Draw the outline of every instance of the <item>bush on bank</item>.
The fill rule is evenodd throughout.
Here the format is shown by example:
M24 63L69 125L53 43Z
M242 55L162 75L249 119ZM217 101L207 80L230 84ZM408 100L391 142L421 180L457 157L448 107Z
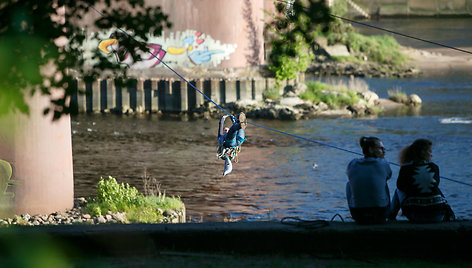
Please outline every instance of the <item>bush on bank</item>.
M368 61L382 65L400 69L408 59L406 55L404 55L400 49L401 47L393 37L386 35L381 35L367 36L357 33L355 29L351 24L342 22L340 19L337 19L331 23L329 32L325 33L319 30L314 33L317 36L326 37L328 45L333 45L338 43L345 44L349 49L352 56L345 59L341 57L333 57L332 60L344 60L358 62Z
M359 97L356 92L345 87L341 86L331 86L327 84L318 81L314 82L306 82L307 87L306 91L298 96L302 99L310 100L313 103L325 102L330 108L338 108L344 106L353 105L359 102Z
M93 216L99 216L110 211L114 213L119 212L125 212L127 220L131 222L152 223L156 223L163 222L165 216L163 215L165 210L180 210L185 206L179 197L175 198L166 197L166 195L159 192L157 196L145 196L139 193L136 188L123 183L119 184L114 177L109 176L108 179L101 178L97 186L97 196L90 198L85 208L86 212Z

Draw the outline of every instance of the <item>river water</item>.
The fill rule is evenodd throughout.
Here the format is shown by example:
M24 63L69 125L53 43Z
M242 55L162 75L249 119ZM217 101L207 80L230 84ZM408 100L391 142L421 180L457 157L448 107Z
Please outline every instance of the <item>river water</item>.
M203 120L190 121L152 116L81 115L72 118L72 131L75 189L75 196L95 195L95 187L100 177L110 176L143 190L142 176L145 171L161 183L161 191L170 196L180 196L186 205L188 220L193 221L255 220L275 220L289 215L311 220L320 219L328 220L338 213L347 221L350 217L345 198L346 166L357 155L319 144L321 143L360 153L358 141L361 136L367 135L380 137L387 148L386 159L396 164L398 152L416 138L427 138L433 141L433 161L439 165L443 177L440 186L459 218L472 219L472 187L448 180L452 179L472 184L472 155L470 149L472 134L472 77L463 72L449 73L443 76L426 77L406 79L362 79L381 97L387 97L388 89L400 89L408 94L416 93L423 99L423 105L418 109L402 109L383 114L376 118L354 119L319 119L296 121L248 120L258 124L319 142L314 143L250 125L246 131L248 140L244 144L237 163L233 163L233 173L225 177L220 176L225 162L216 158L216 137L218 120ZM393 176L389 183L390 191L394 190L399 168L392 165Z

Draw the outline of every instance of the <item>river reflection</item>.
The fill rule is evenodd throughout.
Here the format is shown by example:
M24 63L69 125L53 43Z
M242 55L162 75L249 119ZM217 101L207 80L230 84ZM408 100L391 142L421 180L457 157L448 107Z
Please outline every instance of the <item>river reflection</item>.
M142 191L143 184L141 178L144 170L160 182L167 195L180 196L186 205L188 217L196 221L251 220L262 220L279 219L285 216L295 216L308 219L329 219L338 212L347 220L349 216L345 199L344 185L346 181L345 166L355 155L329 147L294 138L249 125L247 129L248 141L244 144L238 163L233 164L233 173L222 178L223 161L216 159L216 136L217 120L179 121L165 120L157 118L105 115L81 116L72 118L75 189L76 196L95 195L94 188L100 176L114 176L120 181L129 183ZM451 117L422 116L418 117L383 117L376 119L324 119L289 122L267 121L253 121L256 123L359 153L358 138L364 135L379 136L387 147L387 160L394 162L400 149L418 137L430 138L434 141L433 160L441 167L441 175L468 182L472 181L472 170L468 167L472 157L467 151L472 133L472 124L451 122ZM441 187L460 218L472 218L470 204L472 188L443 179ZM393 166L394 175L389 185L393 192L399 168Z

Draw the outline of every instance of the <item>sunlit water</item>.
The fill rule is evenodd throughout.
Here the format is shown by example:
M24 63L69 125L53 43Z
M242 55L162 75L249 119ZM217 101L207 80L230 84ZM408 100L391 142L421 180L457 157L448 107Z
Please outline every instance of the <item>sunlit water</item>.
M450 73L446 76L397 80L391 79L363 79L381 97L387 97L387 90L396 88L409 94L416 93L423 99L423 106L419 109L403 109L387 113L375 119L320 119L297 121L249 120L255 123L317 141L311 142L249 125L246 132L248 139L239 155L239 162L233 164L233 173L225 177L221 176L225 162L216 158L216 137L218 120L181 121L150 116L80 115L72 119L75 196L95 195L95 185L100 177L112 176L143 191L142 175L145 171L161 183L161 190L169 196L180 196L186 205L188 218L198 221L249 220L268 220L279 219L285 216L294 216L306 219L331 219L337 212L345 219L350 220L345 195L346 167L351 159L359 156L324 144L360 153L358 141L361 136L367 135L380 137L387 148L386 159L395 163L400 149L419 137L433 140L433 161L439 165L442 178L440 187L459 218L472 219L472 187L447 180L452 179L472 184L472 175L470 147L472 140L472 75ZM392 164L393 176L389 183L390 191L394 190L399 168Z
M472 176L470 147L472 134L472 83L455 83L429 79L394 80L382 79L366 79L367 83L381 96L386 94L387 85L400 85L403 91L420 95L424 103L421 109L396 111L374 119L320 119L296 121L249 120L255 123L317 141L310 142L249 125L247 129L247 140L239 157L239 162L233 164L233 173L226 177L221 177L224 161L216 159L216 136L218 120L179 121L152 117L100 115L74 117L72 122L75 184L76 197L95 194L95 186L100 176L113 176L142 190L142 176L145 171L160 181L162 190L168 195L180 196L187 206L187 216L195 220L216 221L228 219L267 220L290 216L312 219L329 219L337 213L345 218L349 218L344 189L346 180L345 169L348 162L357 155L323 145L326 144L359 153L358 138L364 135L372 135L381 138L387 148L387 160L396 163L399 150L417 138L424 137L434 141L433 159L440 167L442 176L472 184ZM472 218L471 199L472 188L443 178L440 185L447 198L459 217ZM394 174L389 189L394 190L398 170L398 166L392 166Z

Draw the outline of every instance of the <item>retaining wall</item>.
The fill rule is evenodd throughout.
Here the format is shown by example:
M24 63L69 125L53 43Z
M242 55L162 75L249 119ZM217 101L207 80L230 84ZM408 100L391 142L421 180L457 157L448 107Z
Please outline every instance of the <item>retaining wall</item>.
M75 82L79 92L84 92L73 96L71 100L71 105L75 113L105 113L109 112L120 113L151 113L160 111L163 112L186 112L191 111L210 101L204 97L201 93L203 93L219 105L232 102L241 101L263 101L263 92L267 89L273 88L275 84L275 78L261 78L240 80L232 79L208 79L188 80L193 86L181 79L156 78L146 79L142 79L135 79L134 82L127 86L121 86L115 79L98 79L93 81L87 82L81 79L76 79ZM283 94L283 86L279 91ZM200 92L194 89L195 86Z
M367 0L354 0L354 2L370 15L385 16L439 16L462 15L472 15L472 0L379 0L375 1ZM347 13L351 17L360 16L361 14L352 9Z

